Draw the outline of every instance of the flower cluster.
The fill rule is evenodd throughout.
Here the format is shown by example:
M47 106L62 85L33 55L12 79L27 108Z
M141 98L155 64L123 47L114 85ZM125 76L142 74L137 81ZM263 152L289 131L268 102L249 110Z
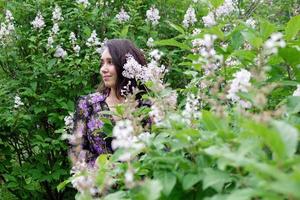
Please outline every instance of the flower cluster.
M252 18L250 18L246 20L246 24L252 28L254 29L256 25L256 21Z
M130 18L129 14L122 8L121 7L121 11L116 15L116 19L121 23L123 23L129 20Z
M215 17L219 17L225 16L231 13L235 8L233 4L232 0L225 0L224 3L215 10L208 13L207 16L202 17L202 18L204 25L204 26L209 27L213 26L217 24Z
M8 39L8 36L15 30L14 25L14 19L11 12L12 11L6 10L5 22L3 23L1 23L0 28L0 41L3 40Z
M158 24L160 22L158 22L160 18L159 11L158 9L153 6L154 7L152 7L148 10L146 12L146 17L148 18L145 20L151 22L153 26Z
M87 0L76 0L77 3L84 6L84 8L85 8L90 5L89 1Z
M264 44L264 50L266 55L276 54L278 51L278 47L283 48L287 45L286 44L283 38L283 34L279 32L275 33L273 33L270 37Z
M56 48L56 50L54 54L54 57L61 58L65 58L67 55L66 49L65 51L59 44Z
M154 59L155 61L159 61L163 55L163 52L162 52L157 49L153 49L155 50L152 50L149 54L153 60Z
M97 36L96 30L93 30L90 37L87 39L86 45L89 47L95 47L100 45L101 44L98 37Z
M74 119L74 113L70 113L69 115L64 117L65 126L67 130L73 130L74 126L73 117Z
M45 26L44 18L43 17L40 11L39 10L35 18L31 23L33 27L34 28L40 30L42 30Z
M215 12L217 17L219 17L227 15L233 11L234 11L235 8L233 4L232 0L225 0L223 4L217 8Z
M184 120L186 123L191 124L191 122L193 119L197 119L199 118L201 113L200 112L199 99L196 95L192 94L188 94L186 101L185 108L182 112L182 117L183 115Z
M202 17L203 22L205 27L210 27L216 25L217 23L215 19L214 14L213 12L209 12L207 15L207 16Z
M244 69L242 69L234 74L234 78L235 77L231 82L230 88L226 97L235 103L238 102L241 107L246 108L251 108L252 106L251 102L243 100L241 100L237 93L240 92L248 92L248 89L251 85L250 81L251 77L251 73L248 71Z
M299 85L298 83L297 88L293 93L293 96L300 96L300 84Z
M21 100L21 99L17 94L14 99L14 104L15 102L14 108L19 108L19 107L24 105L24 104Z
M187 28L197 22L196 13L195 15L195 10L194 8L190 6L187 10L184 16L183 25Z
M55 7L52 13L52 21L55 22L62 21L64 18L62 16L61 8L57 5L55 5Z
M162 125L163 123L163 119L165 118L165 114L163 110L162 105L156 103L151 106L151 111L149 112L149 116L152 118L154 123L158 126Z
M217 36L208 34L205 34L203 38L198 38L192 41L192 46L193 44L194 49L193 51L200 54L201 56L198 61L197 63L201 63L203 68L206 75L210 74L212 72L217 69L220 63L221 60L222 62L222 56L218 55L217 54L214 48L214 42L216 38L217 40Z
M146 45L150 48L154 47L154 41L152 37L150 37L147 41Z
M71 32L69 38L69 39L71 42L73 50L76 54L78 57L79 55L79 54L81 47L77 44L76 43L77 39L75 33L73 32Z
M124 152L119 158L120 161L129 161L134 158L133 157L133 152L131 151L139 151L145 147L144 143L136 136L132 135L134 134L134 129L133 125L131 121L127 119L128 120L122 120L117 122L113 130L113 135L115 138L112 142L112 148L115 150L119 148L121 148L125 150Z

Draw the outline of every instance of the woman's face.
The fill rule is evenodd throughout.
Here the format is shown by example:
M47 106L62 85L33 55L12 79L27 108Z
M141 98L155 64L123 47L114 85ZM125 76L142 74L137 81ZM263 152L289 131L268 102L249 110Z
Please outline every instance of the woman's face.
M105 86L109 88L116 88L117 82L117 73L116 68L112 61L112 58L107 47L106 47L101 56L101 62L100 73L104 82Z

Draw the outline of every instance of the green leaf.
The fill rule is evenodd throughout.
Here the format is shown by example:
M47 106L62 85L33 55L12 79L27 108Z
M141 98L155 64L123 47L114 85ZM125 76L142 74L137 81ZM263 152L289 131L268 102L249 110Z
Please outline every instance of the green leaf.
M215 7L213 8L216 8L223 4L224 2L224 0L210 0L211 4Z
M285 145L285 147L286 153L288 157L292 157L295 153L297 149L298 141L298 133L297 129L290 125L285 122L281 121L273 121L272 123L273 125L277 130L281 138Z
M121 31L119 36L121 37L119 38L125 38L126 37L128 33L129 25L126 25L126 27L125 25Z
M287 41L291 40L296 36L300 29L300 15L296 15L298 16L295 16L289 20L285 29L285 37Z
M109 194L106 196L105 196L103 200L120 200L125 199L126 195L127 194L123 191L119 191L114 193Z
M168 196L170 194L174 187L176 183L176 176L171 173L167 172L161 172L155 175L158 176L155 178L159 179L162 184L163 188L162 191L164 195Z
M245 40L249 42L253 47L258 48L262 45L263 41L262 38L259 37L255 35L256 34L250 31L243 31L241 32Z
M182 182L183 188L184 190L188 190L190 189L196 184L203 179L203 175L201 174L194 174L190 173L186 175L185 175Z
M186 50L190 50L190 47L187 45L183 43L181 43L177 41L174 39L164 39L166 40L162 40L156 41L154 43L155 45L164 46L172 46L179 47L181 49Z
M264 40L266 40L274 31L275 33L276 27L275 25L271 23L266 20L261 20L260 27L260 34L263 39Z
M296 66L296 65L300 64L300 51L295 48L289 47L285 48L280 48L279 50L279 54L286 62L292 66Z
M163 188L161 182L157 180L146 180L144 184L143 184L141 188L140 187L136 194L136 198L133 199L150 200L156 200L160 198L162 189Z
M206 168L205 170L204 168L205 176L204 174L203 185L203 189L208 189L206 188L211 187L213 188L219 192L221 192L224 185L226 183L231 181L231 178L228 173L215 169L210 168Z
M62 191L66 186L66 185L70 183L72 181L69 179L66 180L60 183L57 187L58 192Z
M183 34L185 34L185 32L183 28L178 25L175 24L167 20L166 22L173 28L179 32Z
M291 96L287 98L287 112L291 114L295 114L300 112L300 97L298 96Z

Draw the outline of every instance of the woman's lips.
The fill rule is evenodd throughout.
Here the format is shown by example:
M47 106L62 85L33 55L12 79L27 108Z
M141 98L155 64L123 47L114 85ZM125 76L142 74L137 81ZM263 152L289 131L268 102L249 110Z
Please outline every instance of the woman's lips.
M103 76L103 78L105 81L110 80L108 79L112 76Z

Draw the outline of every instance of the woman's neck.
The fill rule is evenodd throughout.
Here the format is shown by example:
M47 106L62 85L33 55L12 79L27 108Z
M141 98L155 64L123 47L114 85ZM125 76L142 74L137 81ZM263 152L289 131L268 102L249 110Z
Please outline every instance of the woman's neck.
M119 98L118 98L116 94L116 90L115 88L111 88L111 89L107 98L109 98L106 100L108 100L110 105L113 106L116 104L122 103L124 102L124 98L123 97Z

